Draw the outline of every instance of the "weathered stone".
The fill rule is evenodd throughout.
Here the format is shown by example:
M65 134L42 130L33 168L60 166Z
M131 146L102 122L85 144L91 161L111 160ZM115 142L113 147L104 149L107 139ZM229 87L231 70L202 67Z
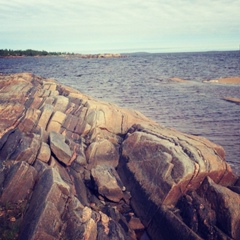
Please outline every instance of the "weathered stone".
M103 195L104 196L110 200L115 202L119 202L123 197L123 191L122 193L123 185L115 169L114 168L107 165L98 165L90 171L97 187L99 194Z
M44 162L48 163L49 159L50 161L51 151L49 145L44 142L43 141L41 147L37 156L37 160L38 159Z
M23 133L18 130L14 130L9 134L6 142L0 152L0 159L5 160L9 160L7 159L18 161L26 161L31 164L33 164L35 160L40 147L40 142L38 138L33 134L27 134Z
M69 103L69 99L67 97L61 96L56 96L55 101L54 111L56 111L65 112Z
M7 175L5 176L5 180L3 184L3 189L1 193L0 200L1 203L6 203L4 204L21 202L25 200L28 200L33 190L37 175L37 171L31 166L28 163L24 162L18 162L10 167L10 168Z
M74 132L74 130L79 120L76 116L69 114L68 114L65 121L63 125L63 128L67 129L69 131Z
M141 183L141 185L157 204L171 204L176 203L179 197L189 189L197 189L206 176L210 176L217 182L222 181L228 170L231 175L230 169L227 169L227 163L213 150L200 141L197 141L191 137L180 133L176 131L159 127L150 128L146 126L145 127L137 125L133 133L129 134L127 138L123 143L123 156L126 160L126 166L133 175L136 180Z
M95 240L97 237L97 225L95 221L91 218L84 226L84 230L83 237L84 240Z
M84 183L83 176L82 178L81 173L79 173L73 170L71 170L71 176L73 179L75 189L76 193L76 195L79 201L85 206L89 205L88 194L86 186Z
M50 168L48 164L44 162L37 159L34 164L35 165L33 165L37 172L38 172L38 176L42 176L41 175L46 169Z
M72 153L69 146L65 143L65 137L60 134L59 134L55 132L50 132L49 139L50 137L50 146L52 151L55 155L59 161L63 162L64 164L69 165L71 160L72 154Z
M123 182L132 195L131 204L133 208L145 225L151 222L149 226L148 231L154 240L157 236L155 233L159 227L159 219L164 217L159 215L166 214L161 211L153 217L150 213L156 212L159 206L164 205L175 205L179 198L188 190L193 190L198 188L206 176L211 176L215 181L220 182L227 176L226 172L233 176L231 182L235 179L226 163L217 152L219 149L213 150L214 145L209 147L203 139L196 139L193 137L182 134L174 130L167 129L160 127L154 127L137 125L133 128L128 135L122 146L122 158L118 167L118 171ZM186 229L187 232L191 229Z
M219 230L219 225L216 226L216 212L211 208L211 204L203 198L198 195L195 191L193 191L182 197L179 201L177 205L178 208L179 206L179 212L184 222L185 223L195 232L204 239L224 239L229 240L233 238L228 237L220 228Z
M38 138L35 135L31 134L29 135L25 135L21 140L16 150L11 156L11 160L22 161L26 161L30 164L32 164L35 162L37 154L40 148L40 142Z
M50 168L54 168L58 173L63 181L68 184L68 185L70 189L70 193L76 195L75 187L73 181L72 177L73 176L69 175L68 168L65 167L67 166L63 164L57 160L56 159L54 156L51 156L50 160L48 164Z
M43 103L43 100L45 99L41 98L29 98L29 100L31 104L29 106L30 108L39 109L40 109ZM28 106L26 102L26 108Z
M140 219L134 216L131 216L129 222L129 227L134 230L143 230L145 228L143 224L142 224Z
M151 220L148 222L147 231L151 239L164 239L169 240L182 239L203 240L203 239L192 230L183 222L179 216L174 213L171 209L166 206L162 205L162 206L153 208L149 207L149 210L154 212L151 212ZM157 226L155 225L157 222Z
M52 116L48 124L47 129L48 132L54 131L56 132L60 132L62 125L66 117L67 116L63 113L59 111L56 111Z
M100 221L102 222L98 222L98 234L97 239L99 240L103 239L110 240L122 240L129 239L133 239L135 238L130 238L124 231L120 224L115 221L111 219L109 219L108 223L105 219L106 222ZM102 218L101 218L102 220L104 219ZM104 216L103 214L102 216Z
M34 190L34 194L31 199L29 207L23 221L23 225L19 237L20 240L34 239L38 239L39 236L48 235L52 237L52 239L59 239L60 234L60 230L63 223L61 217L65 210L65 206L69 193L69 186L65 183L62 180L58 173L53 169L47 169L41 176Z
M37 82L42 78L37 77L30 73L20 73L16 74L13 74L5 76L0 76L1 81L0 90L1 95L7 94L9 100L10 99L17 99L21 100L25 98L25 96L31 92L32 85L36 85L34 86L37 87L39 83Z
M78 93L70 92L68 96L72 98L86 99L90 98L85 95L79 92Z
M64 220L66 223L67 224L66 229L66 238L69 239L83 239L82 235L83 231L82 223L80 220L81 215L84 207L81 203L77 198L72 196L67 207L67 211L65 217L64 215Z
M81 93L77 90L71 87L64 85L62 85L58 84L57 88L61 95L70 97L69 94L70 94L73 93L71 94L77 93L75 94L80 94L84 97L82 98L89 98L89 97Z
M75 163L81 166L85 166L87 163L86 157L82 155L78 155L75 161L74 160L74 165Z
M57 84L53 82L49 82L45 81L44 82L43 88L47 90L54 91L56 90Z
M117 134L125 134L130 127L136 122L140 123L146 121L156 125L156 123L148 119L140 113L136 111L124 109L117 108L116 105L111 104L92 100L88 100L86 106L88 107L88 111L85 117L85 121L93 128L99 127L98 128L106 129L110 132Z
M85 105L85 101L84 103L81 99L78 99L80 103L78 104L80 105L76 105L72 113L74 115L78 117L80 121L80 124L87 121L85 121L86 114L87 116L88 109Z
M8 102L4 103L1 103L0 106L0 137L1 137L8 131L15 128L17 126L21 119L24 115L25 108L24 105L20 104L17 102Z
M52 105L46 104L45 104L41 110L42 110L42 113L40 118L38 122L38 126L44 128L42 129L46 130L46 128L53 113L53 109L54 109Z
M47 95L46 92L48 90L40 89L36 89L33 95L31 95L35 98L39 98L48 97L49 95L49 91Z
M83 223L85 223L91 219L92 212L91 208L87 207L84 207L82 211L81 218L80 216L80 221Z
M3 135L0 141L0 159L1 161L8 160L11 155L16 149L16 148L22 137L22 133L18 130L14 129L15 130L10 130Z
M29 108L26 112L26 114L24 118L20 123L18 126L19 129L24 132L29 132L33 131L33 130L36 126L41 113L41 111L37 109Z
M102 140L95 142L92 143L88 148L86 152L86 156L89 164L93 165L102 164L106 164L115 167L118 165L119 157L119 146L117 145L112 144L111 142L106 139L102 139Z
M85 122L82 122L84 121L80 118L74 130L75 133L80 135L82 136L86 136L89 132L91 130L91 126Z
M206 199L210 204L213 209L216 213L217 223L228 235L234 239L240 239L240 217L239 219L240 213L240 195L234 192L227 188L214 183L214 181L208 177L207 177L199 190L200 195Z
M46 98L45 99L43 105L43 106L48 104L49 105L53 105L53 104L55 100L55 98L51 96Z
M97 236L97 225L96 223L91 216L92 215L92 211L89 207L84 207L76 198L72 198L69 204L68 209L69 210L65 220L66 220L67 225L66 234L68 239L78 239L91 240L95 240Z

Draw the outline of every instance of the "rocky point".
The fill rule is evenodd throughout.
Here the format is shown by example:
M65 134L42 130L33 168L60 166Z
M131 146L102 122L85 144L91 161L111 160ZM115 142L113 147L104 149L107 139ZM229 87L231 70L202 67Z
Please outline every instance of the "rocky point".
M58 83L52 79L47 79L28 73L0 75L0 239L40 240L75 239L93 240L112 239L144 240L193 239L240 239L240 179L232 171L225 159L225 153L223 148L204 138L185 134L173 129L166 128L147 118L137 111L121 108L111 103L102 102L85 95L75 89Z

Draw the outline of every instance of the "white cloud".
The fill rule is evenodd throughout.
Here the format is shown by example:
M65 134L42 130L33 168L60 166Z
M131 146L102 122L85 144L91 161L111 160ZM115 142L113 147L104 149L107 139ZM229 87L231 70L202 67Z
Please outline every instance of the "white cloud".
M0 36L4 34L4 45L9 37L9 43L14 44L13 35L18 36L17 42L35 43L43 41L42 44L57 45L61 48L74 46L77 48L81 46L89 48L93 45L100 48L109 46L118 47L138 46L167 45L175 45L179 42L189 42L199 44L199 41L211 41L216 38L220 41L224 38L234 41L239 41L240 35L240 6L238 0L211 0L198 0L194 1L186 0L173 1L153 0L146 1L134 0L124 0L120 1L106 0L101 1L97 0L90 0L86 1L80 0L60 0L56 1L42 0L43 1L31 0L26 1L20 0L0 0ZM0 48L3 43L0 38Z

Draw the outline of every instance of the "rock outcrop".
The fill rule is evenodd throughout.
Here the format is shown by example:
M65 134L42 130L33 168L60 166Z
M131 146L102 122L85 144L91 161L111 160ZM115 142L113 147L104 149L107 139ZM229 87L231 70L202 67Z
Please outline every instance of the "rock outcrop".
M154 239L240 239L240 180L225 161L224 149L206 139L181 133L173 129L164 128L136 111L120 108L113 104L99 101L87 96L72 88L62 85L51 79L46 79L27 73L0 76L0 239L90 239Z
M240 78L239 76L237 77L227 77L218 79L206 80L202 81L205 83L213 83L228 84L240 84Z

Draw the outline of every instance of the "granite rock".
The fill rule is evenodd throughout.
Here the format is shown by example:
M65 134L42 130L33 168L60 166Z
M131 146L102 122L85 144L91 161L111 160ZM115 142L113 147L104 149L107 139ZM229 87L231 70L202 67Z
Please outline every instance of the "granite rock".
M70 149L69 145L67 145L65 141L65 137L62 135L55 132L50 132L49 139L50 137L50 146L51 150L53 153L57 158L60 161L67 165L71 164L70 163L71 157L72 157L72 153Z
M117 202L119 202L123 197L123 185L116 171L113 167L106 165L97 165L96 167L92 168L91 173L92 176L99 194L100 194L105 197L112 201Z
M240 201L239 196L240 178L233 173L230 166L225 160L225 153L222 147L203 138L190 135L166 128L147 118L137 111L121 108L113 104L99 101L83 94L77 90L59 83L52 79L45 79L29 73L0 75L0 239L4 239L11 233L14 239L116 239L134 240L139 239L165 240L178 239L240 239L239 229Z

